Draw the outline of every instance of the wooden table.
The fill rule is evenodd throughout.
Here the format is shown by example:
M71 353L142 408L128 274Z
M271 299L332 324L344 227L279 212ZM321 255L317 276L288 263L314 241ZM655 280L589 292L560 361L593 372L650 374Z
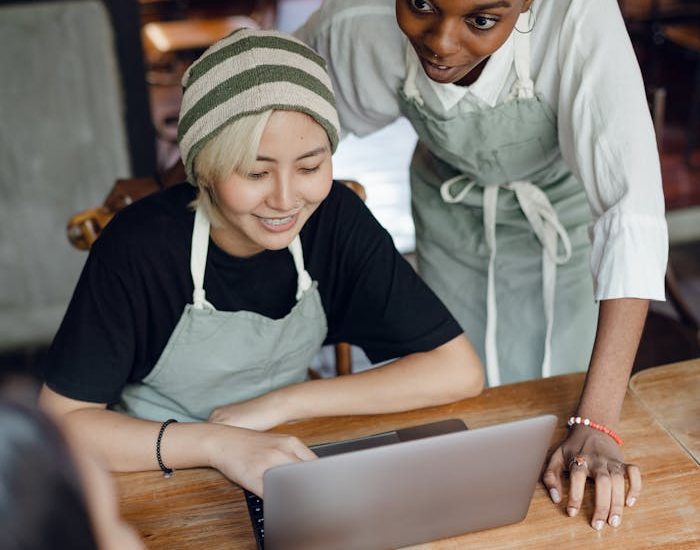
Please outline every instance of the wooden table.
M576 518L567 518L564 504L553 505L541 484L537 486L527 518L521 523L413 547L424 550L469 548L490 549L548 549L558 545L569 550L667 548L692 550L700 547L700 467L657 420L634 394L629 391L623 407L619 433L625 440L626 460L640 465L644 475L644 492L634 508L626 509L621 527L614 529L606 526L600 533L590 527L593 504L591 486L587 490L582 510ZM118 475L122 513L141 533L149 548L255 549L255 544L242 491L213 470L199 469L179 472L169 480L157 472ZM297 435L309 444L360 436L445 418L462 418L471 429L545 413L554 413L561 420L552 447L565 435L565 420L574 410L583 382L583 374L573 374L489 389L479 397L444 406L398 414L320 419L295 423L278 430Z
M630 381L629 388L634 395L648 410L657 421L694 459L700 465L700 359L648 369L635 374Z

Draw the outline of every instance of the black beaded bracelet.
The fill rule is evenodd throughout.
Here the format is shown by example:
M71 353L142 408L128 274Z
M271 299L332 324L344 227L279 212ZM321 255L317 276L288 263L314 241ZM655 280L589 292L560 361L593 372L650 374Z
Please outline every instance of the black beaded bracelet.
M177 420L171 418L163 422L160 428L157 439L156 446L156 456L158 464L160 468L163 472L164 477L167 478L172 477L173 471L171 468L167 468L164 464L161 457L161 442L164 432L166 428L169 424L177 422Z

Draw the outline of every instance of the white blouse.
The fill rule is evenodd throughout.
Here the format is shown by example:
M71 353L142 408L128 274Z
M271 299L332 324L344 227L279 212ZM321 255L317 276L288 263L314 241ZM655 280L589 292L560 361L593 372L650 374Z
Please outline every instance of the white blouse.
M590 263L596 300L630 297L663 300L668 241L659 159L641 74L616 0L533 0L534 24L531 34L531 69L536 92L547 101L557 116L560 149L565 162L582 183L594 218L589 231L592 243ZM342 129L362 137L387 125L400 116L397 94L406 76L406 41L395 20L395 0L327 0L295 34L329 61ZM478 80L469 87L434 83L419 69L416 84L425 101L440 102L429 109L447 111L459 102L464 112L488 108L506 100L515 80L512 36L490 58Z

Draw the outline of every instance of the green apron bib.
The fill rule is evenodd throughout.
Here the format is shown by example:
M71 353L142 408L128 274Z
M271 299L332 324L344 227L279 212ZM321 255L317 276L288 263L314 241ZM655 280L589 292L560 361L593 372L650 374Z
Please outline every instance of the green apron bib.
M167 418L174 418L180 421L205 421L215 407L254 398L278 388L306 380L311 360L321 347L327 332L326 318L316 284L305 270L301 244L298 235L289 247L298 275L297 303L285 317L275 320L250 311L229 312L216 310L206 299L203 285L209 241L210 222L199 208L196 213L192 239L191 270L194 283L193 304L188 304L155 367L139 384L126 385L116 409L137 417L160 421Z
M545 101L534 93L534 84L530 77L530 35L514 32L514 61L517 78L510 99L494 107L478 111L462 111L459 103L447 111L429 107L414 84L419 64L409 43L407 50L407 76L399 95L401 110L417 131L419 139L411 164L412 209L416 228L416 248L419 272L449 308L476 347L486 365L490 386L587 369L596 329L597 311L589 268L590 245L586 229L592 219L583 187L566 166L559 150L556 117Z

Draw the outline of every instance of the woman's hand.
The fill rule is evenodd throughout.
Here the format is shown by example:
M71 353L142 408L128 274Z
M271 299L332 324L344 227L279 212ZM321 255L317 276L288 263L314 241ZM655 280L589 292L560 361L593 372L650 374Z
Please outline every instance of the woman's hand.
M606 434L585 426L576 426L565 440L552 455L543 476L543 482L547 488L553 501L558 504L561 500L563 472L568 471L570 482L567 512L569 516L575 516L581 508L587 476L595 479L595 508L591 523L592 527L599 531L607 523L614 527L620 526L624 505L633 506L639 496L642 486L641 472L636 465L624 463L624 457L620 448L612 438ZM629 479L629 489L625 499L625 473Z
M270 393L250 400L218 407L213 410L208 418L208 422L255 430L266 430L290 420L284 416L281 404L275 402L274 394Z
M245 488L262 497L263 493L263 475L266 470L275 466L318 458L315 454L295 436L259 432L252 430L237 428L230 428L225 430L217 430L217 433L205 441L211 466L217 469L228 478Z

